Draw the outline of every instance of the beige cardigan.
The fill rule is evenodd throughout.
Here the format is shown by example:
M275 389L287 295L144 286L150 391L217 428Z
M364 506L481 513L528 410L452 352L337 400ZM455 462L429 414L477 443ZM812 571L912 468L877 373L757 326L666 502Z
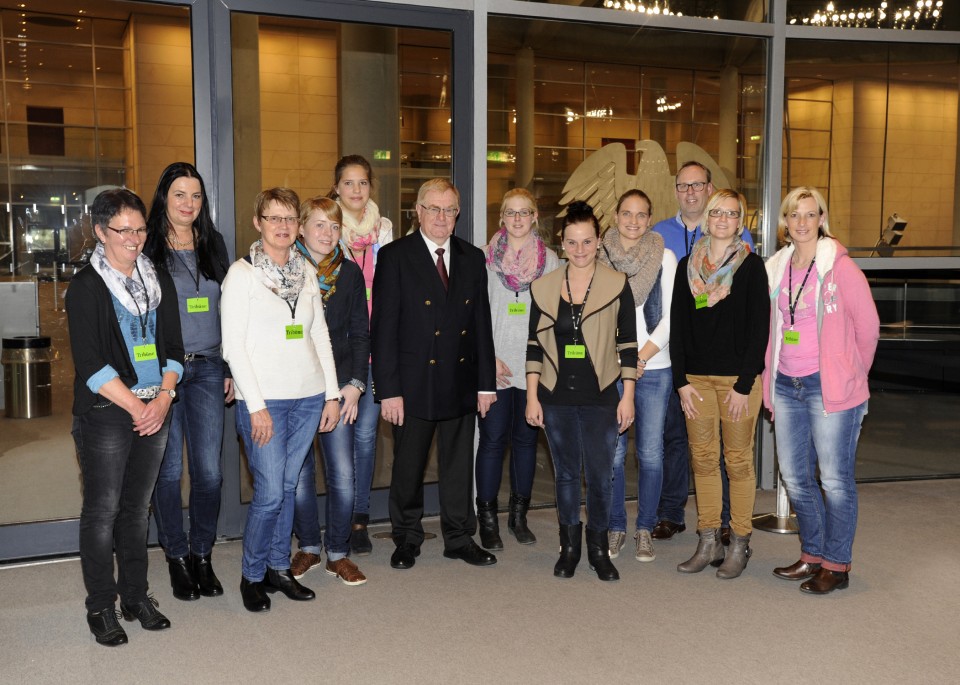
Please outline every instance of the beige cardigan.
M595 274L581 323L583 339L602 390L620 378L624 380L636 380L637 339L635 335L630 339L617 340L620 309L620 297L626 282L626 275L597 262ZM566 269L558 268L533 282L530 289L535 310L531 314L531 335L527 345L543 349L543 361L526 361L526 372L540 374L540 384L552 392L556 384L559 361L559 352L553 329L556 323ZM635 317L635 309L628 312L630 317ZM534 328L534 317L538 312L539 316ZM616 341L615 348L609 341Z

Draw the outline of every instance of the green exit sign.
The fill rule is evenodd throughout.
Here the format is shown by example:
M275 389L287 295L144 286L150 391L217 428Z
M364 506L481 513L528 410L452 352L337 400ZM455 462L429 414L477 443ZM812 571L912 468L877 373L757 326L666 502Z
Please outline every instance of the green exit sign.
M373 159L383 161L391 159L391 150L373 150Z

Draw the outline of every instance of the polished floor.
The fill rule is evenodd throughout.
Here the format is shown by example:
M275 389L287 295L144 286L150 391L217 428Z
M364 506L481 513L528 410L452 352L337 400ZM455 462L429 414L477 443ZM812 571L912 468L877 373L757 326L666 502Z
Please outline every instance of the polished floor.
M701 683L741 685L837 681L857 685L957 683L956 655L960 646L960 596L956 591L960 561L956 516L960 480L865 484L860 489L860 519L849 588L824 597L801 595L796 584L774 578L771 569L798 558L797 536L753 532L754 555L742 577L719 581L710 569L695 575L678 574L674 568L696 548L693 503L688 510L688 531L656 546L656 561L637 563L628 547L615 563L623 578L617 583L601 583L582 560L574 578L562 581L551 576L557 549L556 512L541 508L530 516L538 544L522 547L505 535L505 548L494 567L477 568L443 558L438 540L427 541L414 568L402 572L389 568L390 545L376 539L373 555L356 559L370 581L352 588L316 569L302 580L318 594L314 602L296 603L276 594L269 614L250 614L243 609L239 593L241 543L217 544L213 557L227 593L222 597L187 603L172 599L161 550L150 551L151 590L174 625L161 633L146 633L137 624L124 623L131 642L116 649L97 646L85 626L79 562L73 558L50 563L0 567L0 682L21 684L184 683L299 683L303 682L455 684L494 683ZM771 510L773 493L759 493L757 511ZM437 533L440 524L432 518L426 528Z

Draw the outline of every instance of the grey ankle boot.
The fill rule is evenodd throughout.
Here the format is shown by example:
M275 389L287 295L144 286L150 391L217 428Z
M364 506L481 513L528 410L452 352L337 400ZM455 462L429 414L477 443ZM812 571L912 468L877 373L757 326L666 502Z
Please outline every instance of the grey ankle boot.
M718 566L724 561L724 548L720 542L717 529L713 528L698 530L699 540L696 552L689 560L678 565L677 570L682 573L699 573L708 565Z
M747 564L749 558L752 554L752 550L749 546L750 534L741 537L732 531L730 545L726 557L722 564L716 573L717 577L723 579L732 579L740 576Z

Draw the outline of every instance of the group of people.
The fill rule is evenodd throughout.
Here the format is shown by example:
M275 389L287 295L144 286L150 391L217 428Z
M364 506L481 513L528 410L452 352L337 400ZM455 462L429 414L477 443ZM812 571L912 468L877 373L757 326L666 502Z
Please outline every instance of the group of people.
M753 443L761 402L774 414L780 469L801 527L801 559L773 572L781 578L804 581L801 591L822 594L847 586L856 521L853 464L879 325L866 280L830 232L826 204L814 188L795 188L780 207L780 230L787 245L765 264L754 252L739 192L713 189L708 168L694 161L682 165L676 177L678 215L654 225L651 199L639 189L619 197L612 227L604 232L591 206L579 201L567 206L559 236L565 263L545 244L533 194L517 188L503 196L498 229L483 249L453 235L460 209L460 191L445 179L431 179L420 187L415 207L420 229L394 240L393 228L370 197L373 171L365 158L351 154L337 162L331 194L305 201L287 187L264 190L255 201L253 224L261 237L231 266L222 237L211 221L203 181L191 164L174 163L163 172L149 213L135 194L122 188L101 193L91 208L98 247L71 284L66 301L76 371L73 431L83 476L80 548L89 628L101 645L126 643L119 616L155 631L171 626L147 591L146 534L151 500L175 598L188 601L224 593L211 561L219 508L224 404L236 400L236 422L254 484L243 537L241 597L248 611L268 611L275 591L302 602L316 596L298 580L317 565L350 586L367 582L354 558L370 553L369 507L379 416L392 426L394 448L389 503L396 570L414 567L423 541L424 470L436 434L443 556L479 566L493 565L503 544L497 516L505 448L511 448L507 529L520 545L537 541L526 520L535 473L538 432L545 430L555 471L560 550L554 576L572 578L582 556L581 475L586 481L586 537L589 566L602 581L620 578L612 562L625 545L624 469L629 428L634 425L639 478L634 558L653 562L655 542L683 532L690 465L696 483L699 544L677 571L694 574L713 564L719 578L736 578L748 564L755 489ZM313 441L319 431L326 486L325 528L318 522ZM179 485L185 460L190 473L189 531L184 530ZM291 560L291 534L300 547Z

